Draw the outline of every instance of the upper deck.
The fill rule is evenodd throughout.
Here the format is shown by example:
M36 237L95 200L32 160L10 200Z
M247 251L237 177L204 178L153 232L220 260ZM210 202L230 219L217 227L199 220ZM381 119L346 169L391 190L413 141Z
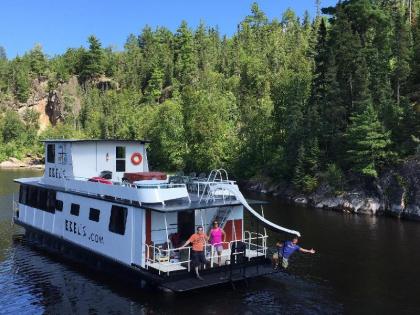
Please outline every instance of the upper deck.
M222 170L213 171L208 177L194 178L180 177L170 181L164 173L150 173L145 145L150 141L144 140L133 141L125 140L75 140L54 139L45 141L45 169L44 176L36 180L36 184L44 185L59 190L103 198L107 198L141 205L146 204L160 204L160 208L154 210L164 212L190 208L193 203L195 208L204 208L211 193L213 201L221 196L224 203L240 204L235 198L229 198L232 194L223 190L219 190L214 193L210 190L214 185L222 183L236 186L236 182L228 180L226 171ZM22 179L16 181L28 184L31 179L26 180ZM165 206L169 201L174 201L171 205Z

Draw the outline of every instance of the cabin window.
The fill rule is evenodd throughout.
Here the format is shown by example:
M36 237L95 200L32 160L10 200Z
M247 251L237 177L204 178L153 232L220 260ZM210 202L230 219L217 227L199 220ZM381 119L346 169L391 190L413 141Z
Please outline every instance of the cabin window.
M55 213L56 191L42 188L33 186L21 185L19 195L19 203L44 211L52 213Z
M38 192L37 187L31 186L30 186L28 190L28 194L27 205L33 207L37 207L37 194Z
M81 205L72 203L71 205L70 214L75 216L79 216L80 206Z
M111 213L109 225L109 231L122 235L126 234L125 233L126 222L127 216L127 208L114 205L113 205L111 209Z
M46 206L46 211L51 213L55 213L56 205L55 206L56 200L56 191L54 190L48 190L48 194Z
M116 149L116 171L119 172L125 172L126 168L126 148L124 147L117 146Z
M97 222L99 222L100 212L100 210L94 208L90 208L89 216L89 220Z
M28 203L27 202L28 190L28 186L24 185L22 185L20 186L19 197L19 203L24 204Z
M57 155L57 163L65 165L67 162L67 156L65 151L65 147L64 144L60 144L59 146L58 144Z
M55 144L48 144L47 147L47 162L50 163L55 163Z
M61 200L56 199L55 205L55 209L58 211L62 211L63 209L63 201Z
M48 190L41 188L38 189L37 204L37 208L42 210L46 210L47 208L47 202Z

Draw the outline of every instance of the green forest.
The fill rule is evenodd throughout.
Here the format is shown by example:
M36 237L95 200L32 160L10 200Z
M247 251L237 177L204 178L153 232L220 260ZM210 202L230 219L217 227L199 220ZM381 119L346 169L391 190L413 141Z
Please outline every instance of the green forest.
M146 27L138 34L129 35L123 50L102 47L100 40L93 35L88 38L87 48L69 48L63 55L47 56L39 44L22 56L7 59L7 50L0 47L0 159L42 151L39 140L45 138L63 138L150 139L149 159L153 169L172 171L182 170L199 172L221 167L225 168L240 178L264 176L293 183L297 189L307 192L313 191L323 179L339 187L348 173L367 178L375 178L385 169L396 165L420 152L420 1L349 0L340 2L334 7L323 8L315 17L299 17L290 9L279 18L270 20L255 2L232 37L222 36L217 28L201 24L193 30L183 21L175 33L163 27L153 29ZM53 90L77 76L81 110L74 111L76 101L72 95L64 95L65 106L58 120L46 130L39 132L39 113L32 109L19 112L9 104L25 103L30 95L34 82L47 81L47 89ZM107 78L107 84L98 87L99 78Z

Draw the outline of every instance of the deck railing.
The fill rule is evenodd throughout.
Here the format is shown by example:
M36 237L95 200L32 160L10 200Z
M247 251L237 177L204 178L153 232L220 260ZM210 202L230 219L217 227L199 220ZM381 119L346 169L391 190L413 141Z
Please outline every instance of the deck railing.
M222 265L225 265L235 263L238 256L243 255L243 257L249 261L254 258L261 257L267 257L267 240L268 236L257 232L244 231L244 240L234 240L214 245L207 243L204 248L204 254L209 263L209 266L204 265L204 269L208 268L214 268L221 267L214 264L220 259L216 249L219 245L223 245L223 250L220 256ZM182 247L170 249L163 249L162 247L145 244L146 254L146 269L153 268L158 270L159 275L164 272L169 276L170 272L188 269L190 272L191 264L191 247ZM241 241L244 245L243 250L236 250L233 254L234 243L239 243ZM235 261L231 261L233 258Z
M267 253L267 240L268 236L260 233L252 232L248 231L244 231L244 243L246 244L247 250L258 256L262 256L266 257Z
M66 191L72 191L104 196L131 201L135 201L140 203L160 203L164 204L167 200L182 198L190 198L185 184L160 183L148 184L134 184L123 182L109 181L109 183L103 183L96 181L92 181L87 178L79 177L70 177L62 179L63 186Z
M182 247L171 249L163 249L159 247L152 245L145 244L146 254L146 269L149 269L151 267L158 270L159 276L162 272L166 272L168 276L173 271L186 269L190 272L191 258L191 247ZM181 255L181 251L187 252L187 255ZM183 263L187 265L187 268L183 267Z

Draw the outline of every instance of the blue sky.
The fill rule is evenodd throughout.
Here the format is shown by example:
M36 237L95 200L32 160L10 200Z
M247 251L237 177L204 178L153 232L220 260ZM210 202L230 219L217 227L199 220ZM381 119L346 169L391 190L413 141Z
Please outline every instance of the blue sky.
M116 1L106 0L2 0L0 12L0 46L4 47L9 58L21 55L33 47L36 43L40 44L48 55L60 54L70 47L86 46L87 37L92 34L96 35L101 41L104 47L112 46L118 49L122 48L129 33L139 34L145 25L166 27L175 32L182 20L186 20L193 28L202 20L209 26L218 26L221 33L230 36L236 31L236 26L245 16L249 14L251 5L254 0L153 0L120 0ZM281 17L282 13L289 7L295 10L298 15L302 16L307 9L312 17L315 13L315 0L259 0L258 5L270 18ZM322 6L334 5L337 0L321 0Z

